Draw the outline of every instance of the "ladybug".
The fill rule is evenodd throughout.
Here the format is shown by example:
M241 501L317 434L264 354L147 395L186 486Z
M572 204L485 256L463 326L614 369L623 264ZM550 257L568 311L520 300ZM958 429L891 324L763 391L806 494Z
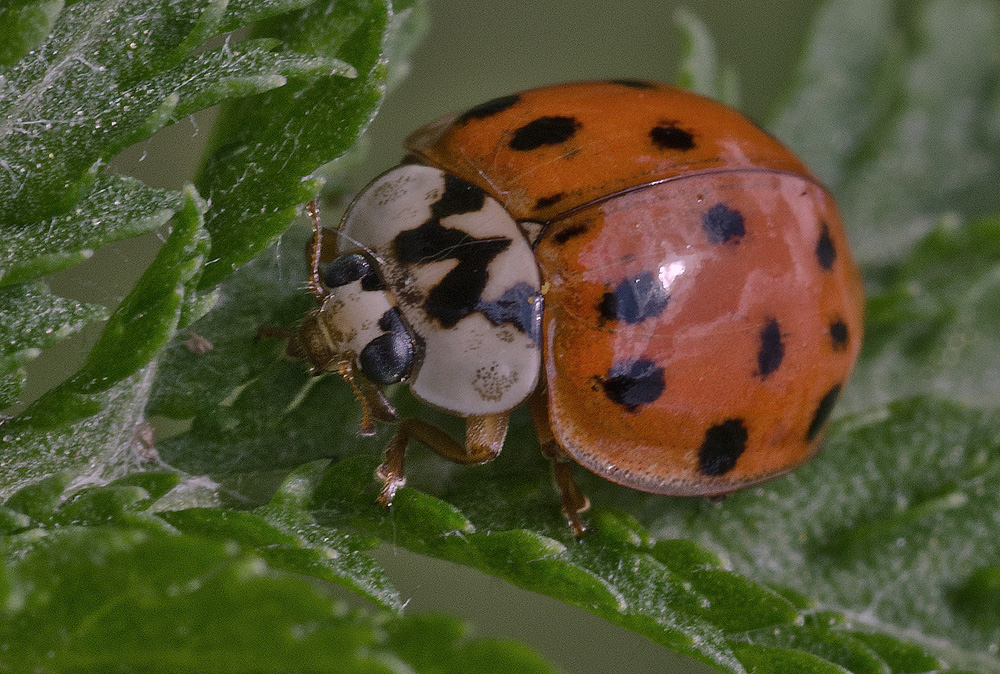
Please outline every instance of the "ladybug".
M388 506L402 483L406 445L413 437L451 461L473 465L494 459L502 449L511 410L529 404L543 453L552 460L565 516L577 536L586 530L580 514L590 505L569 473L572 461L611 481L646 492L685 496L718 496L785 474L809 459L819 448L825 424L857 358L862 338L863 288L833 199L807 167L777 140L731 108L676 87L644 81L616 80L560 84L497 98L424 126L407 138L407 159L369 184L346 211L336 242L348 242L321 272L324 238L314 203L310 288L320 302L288 344L289 354L308 360L314 373L339 372L351 385L363 410L362 433L373 434L376 420L397 424L377 474L383 485L378 502ZM420 400L467 420L464 444L420 418L398 419L382 388L406 381Z

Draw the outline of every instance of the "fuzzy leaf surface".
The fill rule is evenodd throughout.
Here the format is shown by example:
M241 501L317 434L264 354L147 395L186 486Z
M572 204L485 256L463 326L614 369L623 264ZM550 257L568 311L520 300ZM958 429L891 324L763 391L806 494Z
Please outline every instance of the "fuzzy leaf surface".
M179 117L234 96L244 96L283 85L287 75L319 75L348 69L339 62L271 51L274 42L254 42L191 54L204 40L221 32L220 17L227 3L215 1L206 3L141 0L105 0L72 3L60 12L44 42L10 68L0 85L0 139L3 149L0 164L0 224L31 223L67 212L91 187L103 163L126 146L149 137L153 132ZM280 3L261 3L276 10Z
M945 218L918 243L899 265L886 272L869 301L865 341L861 362L844 402L849 408L860 409L917 394L936 394L982 409L995 409L1000 396L1000 371L996 356L1000 349L996 327L1000 321L1000 218L982 219L962 225L956 218Z
M483 662L495 668L471 671L521 671L544 674L554 671L538 655L518 644L491 639L468 639L460 622L441 616L400 617L351 611L309 581L284 572L223 539L183 534L142 511L177 479L169 473L140 474L64 498L57 487L49 492L50 512L29 508L35 517L22 515L19 509L37 502L37 496L14 495L3 511L21 516L24 526L4 534L4 549L15 552L0 569L0 647L4 652L0 672L133 671L170 673L211 671L239 674L297 671L359 673L462 672Z
M154 261L108 321L99 340L78 372L37 400L15 418L5 420L0 441L0 484L5 495L33 481L60 471L82 481L126 469L137 460L145 404L152 378L151 360L173 334L197 282L207 248L207 237L202 226L203 204L191 190L185 205L174 219L172 233Z
M38 277L74 265L91 257L95 249L108 243L155 230L164 225L183 203L183 195L179 192L149 188L133 178L117 175L101 175L95 181L93 188L69 213L27 225L15 225L0 230L0 285L7 285Z
M43 283L33 282L0 288L0 408L7 407L16 401L26 379L23 365L36 357L45 349L77 332L88 323L103 318L106 313L101 306L83 304L72 300L52 295Z

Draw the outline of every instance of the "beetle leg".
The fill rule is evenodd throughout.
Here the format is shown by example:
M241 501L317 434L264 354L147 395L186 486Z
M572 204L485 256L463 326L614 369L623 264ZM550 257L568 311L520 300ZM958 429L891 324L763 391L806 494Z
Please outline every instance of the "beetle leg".
M361 436L370 436L376 433L374 421L393 422L398 419L396 411L388 401L380 387L376 386L366 379L358 370L357 364L352 360L345 360L338 364L338 372L350 386L362 410L361 431Z
M555 439L550 425L546 392L544 386L540 386L531 397L529 405L539 441L542 454L552 462L554 478L561 494L562 511L575 536L579 539L586 531L586 527L580 514L589 509L590 505L589 499L579 488L573 478L571 470L573 462L571 458Z
M399 418L395 409L389 401L381 387L371 383L365 376L355 377L355 382L360 390L363 401L363 405L367 404L370 412L374 419L382 422L393 423L397 422Z
M464 445L436 426L417 418L406 418L399 423L396 433L387 446L384 460L377 470L376 475L384 483L377 503L386 506L391 505L396 491L405 484L404 467L405 452L410 438L416 439L429 447L440 456L455 463L468 465L485 463L496 458L502 449L508 426L509 413L491 415L473 416L466 418L466 440Z

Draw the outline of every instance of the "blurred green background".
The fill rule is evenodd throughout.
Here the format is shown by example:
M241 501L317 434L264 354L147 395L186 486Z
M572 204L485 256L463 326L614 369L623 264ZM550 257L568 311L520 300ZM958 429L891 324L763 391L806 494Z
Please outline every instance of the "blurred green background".
M438 116L507 93L559 81L615 77L673 81L683 51L674 13L683 6L704 21L715 39L721 61L734 68L740 78L743 111L765 122L789 81L819 0L733 0L643 1L635 0L558 2L430 0L426 35L414 54L408 76L393 89L367 136L368 156L349 178L355 188L394 165L402 155L402 141L410 131ZM386 545L377 554L413 612L444 611L467 620L477 635L513 638L531 645L565 673L702 672L709 670L582 611L514 588L502 581L447 562L423 558ZM116 159L112 169L134 175L154 186L179 187L193 176L203 144L211 133L212 111L182 121ZM114 306L156 252L160 240L150 236L101 249L92 261L50 279L55 293ZM28 400L75 370L100 327L92 328L32 364Z

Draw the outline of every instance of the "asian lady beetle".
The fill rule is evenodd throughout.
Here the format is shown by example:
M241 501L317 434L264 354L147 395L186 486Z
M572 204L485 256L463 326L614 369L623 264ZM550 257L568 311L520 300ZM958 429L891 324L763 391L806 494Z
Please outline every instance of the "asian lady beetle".
M356 199L343 219L339 241L352 242L320 274L322 235L316 215L310 288L320 301L288 346L290 354L308 359L315 373L338 370L351 384L364 411L363 432L373 432L375 420L399 423L378 473L383 485L379 501L387 506L403 482L403 458L411 436L451 461L471 464L493 460L502 449L510 410L528 401L544 453L553 460L565 515L577 535L585 530L580 514L589 505L571 478L569 458L615 482L647 492L684 496L724 494L787 473L816 453L827 420L859 353L862 331L863 289L833 199L797 157L740 114L716 102L675 87L630 80L562 84L504 96L431 123L409 136L407 161L373 181ZM467 420L464 445L421 419L398 420L381 387L407 381L418 398Z

